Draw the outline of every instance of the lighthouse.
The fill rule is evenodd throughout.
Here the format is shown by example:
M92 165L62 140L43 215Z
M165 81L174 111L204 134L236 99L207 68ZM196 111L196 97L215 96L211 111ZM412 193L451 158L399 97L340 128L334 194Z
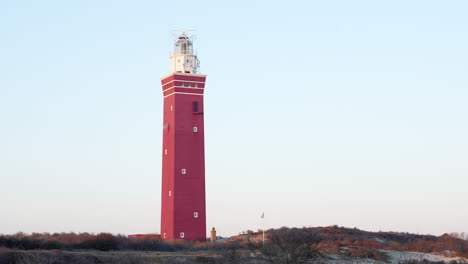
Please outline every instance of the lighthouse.
M162 175L161 222L161 238L167 240L197 240L202 241L206 240L205 174L204 141L204 111L203 96L205 85L206 75L199 74L199 61L193 49L193 40L183 31L176 39L173 52L170 57L170 74L161 79L164 100L163 111Z

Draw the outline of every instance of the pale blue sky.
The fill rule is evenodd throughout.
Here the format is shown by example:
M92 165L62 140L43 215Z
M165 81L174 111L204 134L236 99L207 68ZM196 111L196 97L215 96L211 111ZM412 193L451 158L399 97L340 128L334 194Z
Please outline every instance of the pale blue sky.
M108 1L0 1L0 233L29 232L79 232L148 233L159 232L162 111L162 95L159 78L169 73L169 54L172 43L171 29L198 28L196 44L203 72L208 75L205 102L208 229L215 225L220 235L232 235L244 230L263 227L340 225L371 230L387 230L437 234L468 231L468 1L384 0L354 1ZM262 211L266 215L265 224L260 221Z

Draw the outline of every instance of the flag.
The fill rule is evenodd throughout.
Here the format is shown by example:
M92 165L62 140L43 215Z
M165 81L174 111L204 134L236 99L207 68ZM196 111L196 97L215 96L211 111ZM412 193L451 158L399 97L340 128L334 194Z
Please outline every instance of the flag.
M264 211L261 216L262 219L264 219Z

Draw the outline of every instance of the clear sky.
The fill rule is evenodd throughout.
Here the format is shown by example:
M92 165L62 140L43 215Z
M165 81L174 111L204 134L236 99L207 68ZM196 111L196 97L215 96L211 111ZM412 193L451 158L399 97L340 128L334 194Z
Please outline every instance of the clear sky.
M169 55L173 39L170 30L185 28L198 29L196 44L203 74L208 74L205 96L207 215L208 229L215 225L220 235L232 235L247 229L256 230L261 227L338 225L365 229L438 234L468 230L468 1L401 0L245 1L4 1L0 6L0 233L31 232L76 232L159 233L162 124L162 94L159 78L169 73ZM259 218L263 211L266 217L263 224Z

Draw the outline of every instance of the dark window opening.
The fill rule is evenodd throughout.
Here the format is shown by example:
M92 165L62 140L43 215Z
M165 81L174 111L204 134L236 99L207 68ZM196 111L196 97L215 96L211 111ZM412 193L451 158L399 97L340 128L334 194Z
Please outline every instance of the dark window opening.
M198 101L194 101L193 104L193 113L198 113L199 111L199 105Z

